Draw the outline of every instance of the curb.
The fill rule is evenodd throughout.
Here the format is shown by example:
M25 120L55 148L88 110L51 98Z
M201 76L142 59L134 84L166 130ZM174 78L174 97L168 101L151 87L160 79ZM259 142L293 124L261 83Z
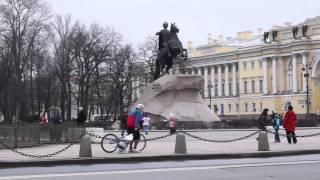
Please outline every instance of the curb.
M149 162L174 161L197 160L201 160L230 159L253 158L266 158L286 156L302 155L315 154L320 154L320 150L304 150L302 151L292 151L270 152L271 151L263 152L248 153L232 154L180 154L164 155L154 156L124 157L102 158L79 158L56 160L50 160L30 161L26 161L14 162L16 161L8 162L0 162L0 168L3 169L8 168L31 167L46 167L62 165L84 165L99 164L122 163L126 163Z

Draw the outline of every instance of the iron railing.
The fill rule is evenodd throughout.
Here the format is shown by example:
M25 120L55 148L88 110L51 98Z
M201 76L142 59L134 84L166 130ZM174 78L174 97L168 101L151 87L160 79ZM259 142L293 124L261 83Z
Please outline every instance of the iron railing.
M85 126L65 125L54 125L48 124L46 125L18 125L20 126L4 125L0 126L0 140L8 145L8 146L16 148L19 147L23 147L39 145L43 144L62 143L79 142L79 138L85 131ZM0 148L4 148L1 144Z

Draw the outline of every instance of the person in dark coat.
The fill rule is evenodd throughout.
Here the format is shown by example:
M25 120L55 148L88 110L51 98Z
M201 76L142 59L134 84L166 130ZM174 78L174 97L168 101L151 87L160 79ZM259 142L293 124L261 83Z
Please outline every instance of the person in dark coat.
M297 117L294 111L292 106L289 106L284 118L283 126L286 132L288 143L291 144L291 139L292 139L294 144L298 143L297 142L297 139L295 134L295 130L297 119Z
M268 119L268 113L269 109L265 108L259 117L258 122L258 129L265 131L266 131L266 125L269 120Z
M79 111L77 119L77 125L84 125L85 119L86 121L86 115L82 107L79 107Z

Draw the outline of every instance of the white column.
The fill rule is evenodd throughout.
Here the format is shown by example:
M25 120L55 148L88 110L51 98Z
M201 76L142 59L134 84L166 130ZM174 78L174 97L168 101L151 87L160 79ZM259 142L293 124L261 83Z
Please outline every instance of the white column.
M194 75L195 75L195 71L194 68L191 68L191 74Z
M280 91L285 91L285 79L284 81L285 73L284 68L285 68L284 64L284 60L283 57L279 57L279 65L280 71L279 75Z
M306 92L307 91L306 78L304 76L306 71L303 71L303 75L302 82L303 92ZM306 68L307 62L307 58L306 53L302 53L302 63L304 68Z
M141 78L138 76L137 77L137 87L136 85L137 89L136 87L137 93L137 98L141 97L140 96L140 91L141 87L140 86L141 82Z
M212 84L211 91L211 96L213 97L217 95L213 94L216 92L214 91L215 85L215 73L214 75L215 70L214 66L211 66L211 86Z
M297 63L296 54L292 54L292 67L293 83L293 92L296 93L297 91Z
M268 94L268 69L267 65L268 67L267 60L269 59L265 58L262 60L263 66L263 77L264 75L263 80L263 92L264 94Z
M204 92L205 98L208 97L208 67L204 67L204 82L205 80L204 85Z
M276 94L277 92L277 61L276 57L272 57L272 90L273 94Z
M232 66L232 92L233 96L236 96L237 92L236 91L236 80L237 82L236 77L236 63L233 63Z
M228 96L229 96L229 68L228 64L225 64L225 95Z
M222 82L221 75L222 77L221 72L221 65L218 65L218 96L220 96L221 98L222 94Z
M198 71L198 75L201 75L201 68L199 66Z

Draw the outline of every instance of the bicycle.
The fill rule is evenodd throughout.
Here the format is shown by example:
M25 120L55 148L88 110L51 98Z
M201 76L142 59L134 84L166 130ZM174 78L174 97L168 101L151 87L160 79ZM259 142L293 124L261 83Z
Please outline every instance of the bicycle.
M131 141L134 141L129 139L127 137L131 135L133 138L132 134L126 135L128 136L123 136L120 138L118 137L114 134L108 134L104 136L101 141L101 146L104 151L108 153L111 153L117 150L118 148L123 152L125 151ZM146 146L146 141L147 143L145 136L142 134L140 134L140 139L137 146L137 151L140 152L144 150Z

